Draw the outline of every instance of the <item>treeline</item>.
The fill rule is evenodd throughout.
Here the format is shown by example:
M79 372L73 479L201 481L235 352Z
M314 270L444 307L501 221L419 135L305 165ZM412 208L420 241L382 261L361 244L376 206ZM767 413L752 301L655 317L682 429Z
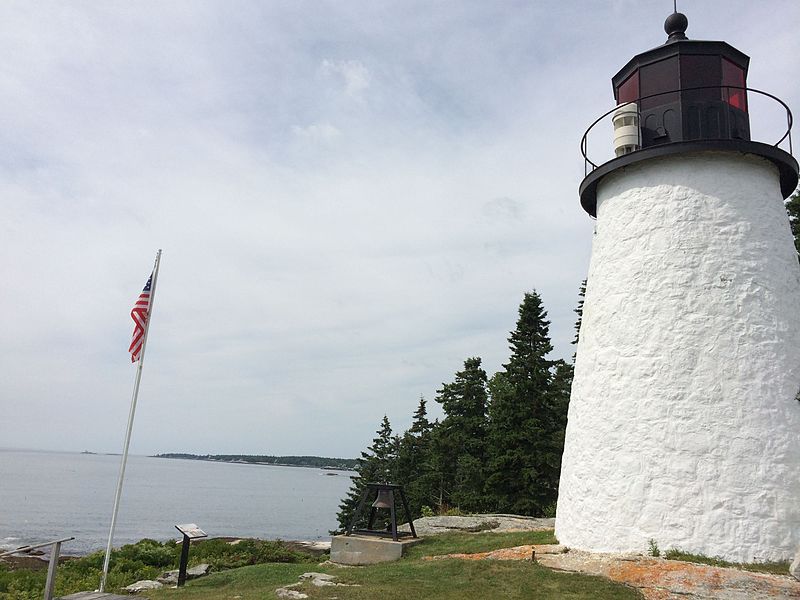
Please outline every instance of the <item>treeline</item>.
M511 357L501 370L488 378L479 357L468 358L450 383L443 383L435 398L445 412L442 420L429 421L425 397L420 398L411 427L401 435L394 435L388 418L384 416L373 442L360 456L351 488L339 507L338 520L341 530L349 524L366 482L389 482L403 485L414 518L429 510L442 514L449 511L510 513L535 516L554 516L557 497L569 397L573 373L572 361L550 360L548 356L552 350L547 315L538 292L525 293L519 309L516 327L508 339ZM574 343L580 326L585 281L581 287Z
M234 454L228 455L199 455L184 453L165 453L155 455L155 457L163 458L199 460L226 462L290 466L296 466L345 470L352 470L358 465L358 459L335 458L312 456L287 456L253 455Z

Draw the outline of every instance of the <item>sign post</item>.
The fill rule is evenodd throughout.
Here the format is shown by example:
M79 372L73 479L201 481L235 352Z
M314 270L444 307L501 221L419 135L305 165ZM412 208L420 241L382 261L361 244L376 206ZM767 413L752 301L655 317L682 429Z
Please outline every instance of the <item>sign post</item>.
M186 579L190 541L194 539L204 538L208 535L200 529L197 525L193 524L174 525L183 535L183 539L178 578L177 587L182 587L185 583Z

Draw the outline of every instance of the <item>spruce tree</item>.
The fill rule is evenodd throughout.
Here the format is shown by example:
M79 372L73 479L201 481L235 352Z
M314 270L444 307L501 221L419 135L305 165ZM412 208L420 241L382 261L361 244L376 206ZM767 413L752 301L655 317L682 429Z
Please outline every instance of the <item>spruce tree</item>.
M463 370L456 373L454 381L443 385L437 392L436 401L442 405L445 415L432 437L432 464L436 479L437 504L441 510L454 506L467 511L480 511L485 504L484 500L487 412L487 376L481 365L481 358L473 357L465 361Z
M491 399L489 414L489 429L487 495L491 499L493 510L531 515L540 515L553 512L556 501L568 397L566 379L569 374L564 361L554 362L546 357L552 350L549 334L549 326L540 296L535 292L526 293L519 309L519 316L516 326L509 339L511 356L504 369L493 377L490 387Z
M392 432L388 417L384 415L381 424L372 443L365 452L361 452L356 468L357 476L352 477L352 485L346 496L341 502L337 516L340 531L344 531L349 524L357 508L366 483L390 483L396 463L396 443L392 436ZM366 510L356 524L357 528L366 525Z
M431 434L433 426L427 418L426 399L421 395L410 429L399 439L396 466L396 477L395 482L403 485L413 519L421 515L422 506L431 506L435 504L436 477L432 470L431 457Z

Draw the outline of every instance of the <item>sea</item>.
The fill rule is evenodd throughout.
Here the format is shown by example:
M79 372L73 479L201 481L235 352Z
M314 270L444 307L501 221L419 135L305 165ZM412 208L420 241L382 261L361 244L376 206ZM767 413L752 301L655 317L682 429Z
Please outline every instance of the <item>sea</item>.
M350 487L352 472L307 468L148 457L130 455L128 459L114 539L114 547L148 538L162 541L181 538L174 525L194 523L211 537L234 536L290 540L324 540L337 525L336 516L339 503ZM62 544L62 554L81 555L106 548L121 457L116 455L0 449L0 552L26 545L74 536L74 540Z

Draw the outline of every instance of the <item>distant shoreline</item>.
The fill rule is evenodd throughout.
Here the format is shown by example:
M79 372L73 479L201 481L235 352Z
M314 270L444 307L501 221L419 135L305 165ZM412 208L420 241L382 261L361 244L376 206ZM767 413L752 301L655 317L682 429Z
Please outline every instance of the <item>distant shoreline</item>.
M306 456L237 455L199 455L187 453L163 453L149 456L155 458L193 460L239 464L250 464L266 466L304 467L332 471L354 471L357 464L357 459L332 458L328 457Z

